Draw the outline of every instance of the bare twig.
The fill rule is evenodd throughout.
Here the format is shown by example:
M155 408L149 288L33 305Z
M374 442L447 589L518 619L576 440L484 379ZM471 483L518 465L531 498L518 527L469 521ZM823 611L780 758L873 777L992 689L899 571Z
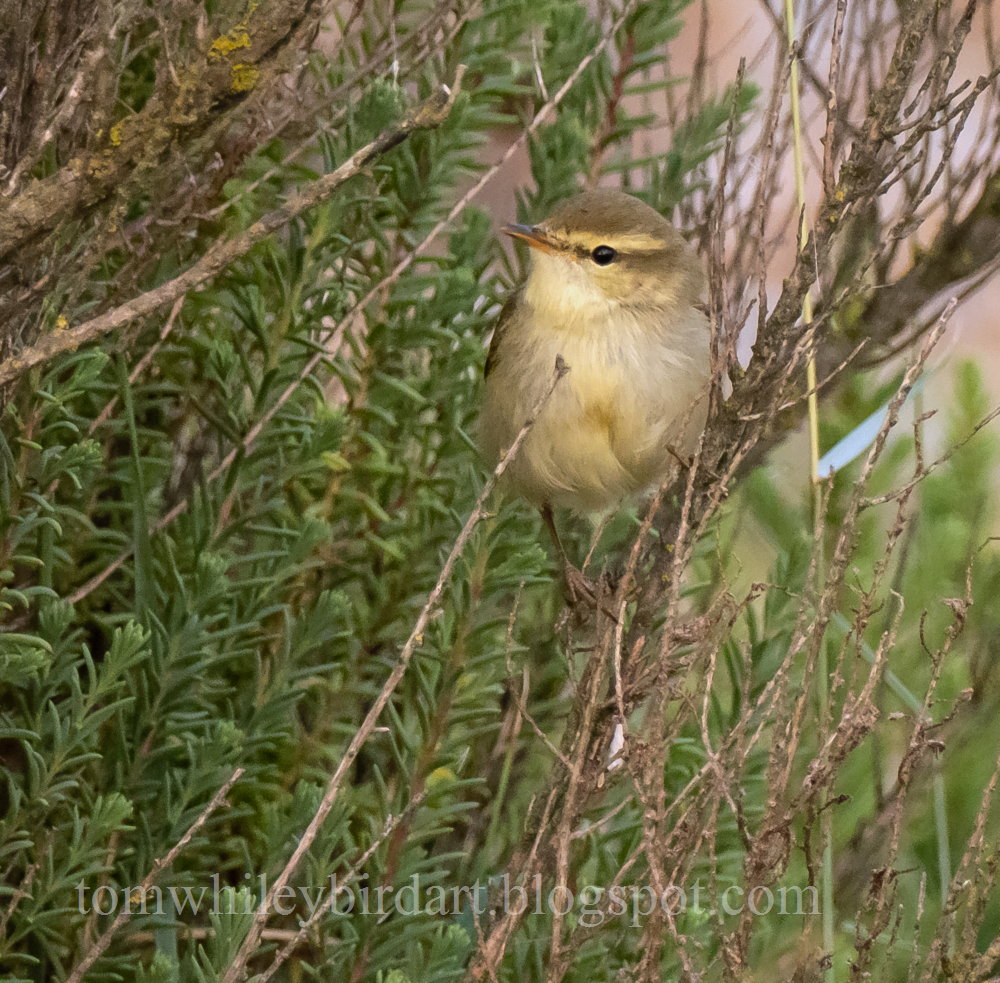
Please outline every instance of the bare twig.
M236 769L215 794L209 803L185 833L163 857L155 860L152 868L137 888L143 898L164 870L170 867L192 838L205 823L217 808L224 803L226 796L245 771L241 767ZM87 972L101 955L105 952L116 934L132 917L132 909L130 905L124 905L115 919L106 931L95 941L67 978L65 983L80 983Z
M422 643L426 627L439 606L455 565L476 526L485 517L485 506L496 484L518 452L540 413L560 381L569 369L560 357L557 361L551 384L533 409L531 416L522 427L510 448L504 454L486 483L454 544L401 652L393 669L347 747L327 785L320 804L289 859L255 912L252 926L232 963L222 978L222 983L237 983L245 977L247 964L272 909L274 900L284 888L305 853L312 844L336 800L345 777L363 746L371 735L382 713L406 672L416 648Z
M316 910L300 925L298 931L283 933L284 944L275 955L269 967L256 977L257 983L267 983L300 945L322 916L334 908L338 899L333 891L325 904L316 906ZM413 816L426 796L426 789L421 789L412 799L401 813L387 821L379 834L338 881L339 886L348 887L356 878L365 865L394 831L403 823ZM268 938L268 930L264 929L261 933L262 938Z
M452 207L446 216L437 223L416 246L409 250L391 271L372 286L324 336L327 350L315 353L305 364L294 379L261 416L239 444L229 452L208 478L209 483L223 473L237 456L251 447L266 425L319 365L340 349L351 326L367 306L400 278L487 184L497 176L506 164L524 145L568 94L594 59L601 55L614 33L605 36L592 52L585 56L559 89L538 110L529 124L505 152ZM70 600L75 603L91 593L126 563L134 551L130 548L124 551L71 595ZM185 499L178 503L154 525L153 531L160 531L188 509L189 501ZM635 7L637 0L627 0L613 26L613 31L617 32Z
M329 197L341 186L416 131L439 127L448 116L460 90L465 68L460 65L451 87L446 86L354 154L332 172L312 182L280 206L231 239L215 243L198 262L177 277L102 315L96 317L74 328L55 328L35 345L0 363L0 385L15 379L25 371L154 311L165 304L171 303L212 278L275 231Z

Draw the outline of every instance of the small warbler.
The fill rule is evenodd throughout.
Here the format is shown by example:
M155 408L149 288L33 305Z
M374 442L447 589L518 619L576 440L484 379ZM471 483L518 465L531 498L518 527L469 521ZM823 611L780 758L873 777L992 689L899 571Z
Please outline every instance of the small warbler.
M531 246L530 268L525 282L510 296L499 315L486 363L479 438L486 459L495 464L510 446L550 385L558 356L570 369L544 405L505 476L504 485L539 508L562 558L571 595L587 582L566 558L556 530L551 507L563 506L580 513L602 513L661 482L676 461L692 453L705 422L709 375L709 323L700 302L704 279L698 256L666 219L639 199L616 190L595 190L568 198L540 225L507 225L503 232Z

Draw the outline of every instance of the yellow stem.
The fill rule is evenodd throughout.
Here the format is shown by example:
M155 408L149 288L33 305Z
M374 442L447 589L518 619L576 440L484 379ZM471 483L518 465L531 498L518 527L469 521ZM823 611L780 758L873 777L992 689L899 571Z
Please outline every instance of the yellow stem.
M805 174L803 156L798 62L796 38L794 0L784 0L784 11L789 49L791 53L790 78L790 97L793 131L793 152L796 194L800 215L799 237L804 249L808 239L809 228L806 215ZM824 845L821 866L821 892L823 947L830 957L824 976L826 983L835 983L836 973L833 956L835 948L834 926L832 822L832 811L827 809L822 813L821 824ZM813 520L819 522L822 503L822 494L818 473L819 451L819 422L815 349L812 342L807 359L808 419L810 471L813 493ZM818 711L821 723L829 717L828 669L825 646L821 644L817 670ZM807 327L813 323L812 295L807 291L803 299L802 320ZM822 563L817 563L817 574L822 568Z

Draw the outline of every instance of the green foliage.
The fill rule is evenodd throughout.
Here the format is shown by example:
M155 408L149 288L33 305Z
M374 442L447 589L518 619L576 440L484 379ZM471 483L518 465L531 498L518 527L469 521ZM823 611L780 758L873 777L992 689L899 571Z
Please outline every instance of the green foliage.
M693 187L706 187L703 168L706 162L723 149L728 125L731 118L738 133L742 119L746 118L759 94L756 84L744 80L738 87L734 85L727 86L720 98L706 101L697 114L688 120L673 134L671 151L663 158L654 155L646 161L633 160L631 166L646 165L650 170L652 204L664 211L674 207Z
M995 650L998 626L995 606L982 603L996 587L1000 561L988 542L996 523L994 474L1000 459L1000 440L977 429L990 409L980 372L970 361L957 367L948 412L921 423L922 397L915 397L865 491L874 498L905 486L914 474L914 440L906 435L908 423L915 426L927 464L940 454L940 463L916 485L910 509L900 519L893 499L866 511L828 643L831 654L850 648L857 612L867 611L865 636L857 641L856 665L840 660L832 668L838 676L866 672L887 632L892 632L888 668L882 686L883 723L847 762L830 794L841 794L834 827L834 855L854 858L836 873L837 903L849 909L862 903L870 874L885 858L886 839L863 834L877 815L886 823L898 797L910 833L892 866L908 873L895 884L895 901L908 933L913 931L913 915L923 903L940 904L980 817L981 791L989 786L996 763L995 747L981 745L998 713L996 661L986 662ZM792 635L800 594L808 590L809 540L805 498L797 500L761 471L743 484L740 508L758 524L778 562L768 578L782 589L769 593L762 617L747 611L757 687L771 678ZM903 797L886 766L907 754L911 723L919 722L942 737L945 765L930 764L922 773L929 794ZM841 412L824 414L824 444L833 441L883 403L896 388L898 378L882 385L858 376L841 396ZM826 510L826 551L834 551L861 460L835 476ZM874 949L891 978L907 978L912 952L889 950ZM1000 921L1000 906L991 900L983 913L991 935ZM894 552L885 552L886 535L893 527L901 530ZM835 686L832 694L834 719L845 709ZM943 656L956 625L961 628L957 648ZM925 926L910 945L926 944L931 934ZM923 705L932 678L937 681L931 703ZM790 880L802 884L806 872L800 869ZM733 697L738 696L739 680L732 678ZM962 598L973 602L966 616Z
M488 139L528 121L552 95L593 51L607 27L588 4L487 0L459 27L446 56L424 51L421 29L433 3L360 4L357 42L310 60L313 83L339 96L331 121L292 162L289 141L273 139L224 184L225 208L202 238L162 258L156 282L176 274L186 255L246 227L302 183L334 169L464 62L472 80L442 129L413 136L323 204L265 241L185 303L168 337L152 319L125 345L112 341L53 361L6 403L0 431L0 798L0 968L13 979L63 979L126 903L134 914L86 979L215 980L234 961L264 887L278 876L319 806L325 786L392 669L483 483L474 436L485 341L515 265L496 242L491 215L472 204L434 238L424 258L397 272L484 167ZM407 671L293 878L294 889L329 890L332 876L358 907L321 916L276 978L439 981L463 977L485 918L474 896L451 897L456 884L493 891L547 782L585 653L566 649L555 626L562 604L536 518L517 504L492 503L496 513L475 530ZM711 99L675 134L667 157L636 158L631 141L654 122L643 101L678 83L662 69L664 50L680 29L684 2L651 0L637 7L528 145L534 187L519 196L519 218L536 218L592 174L616 174L666 211L704 184L731 120L738 129L755 109L750 84ZM706 726L677 728L663 780L667 800L682 793L710 758L702 738L720 741L773 678L796 634L797 598L809 589L808 498L761 470L744 484L693 566L683 603L705 611L722 584L737 597L744 581L766 579L780 587L745 605L723 646ZM951 621L941 597L964 597L966 572L993 526L991 479L1000 451L980 435L919 484L920 510L894 577L902 611L888 707L913 711L899 693L923 694L931 675L922 641L939 643ZM990 766L972 736L996 715L996 606L974 605L960 649L943 670L935 722L967 686L971 709L956 742L970 790L985 786ZM645 808L609 771L607 796L574 846L573 871L580 886L609 884L641 847ZM762 821L770 750L762 743L745 760L738 811L717 815L708 852L692 861L692 875L722 887L742 883L747 827ZM641 923L586 923L576 911L569 926L591 929L566 972L568 982L625 978L641 956ZM838 812L837 848L881 803L877 763L904 745L887 723L840 775L851 802ZM543 980L554 919L546 911L528 919L509 949L503 979ZM415 882L448 898L431 914L360 914L361 889L398 891ZM839 601L843 618L878 565L889 505L867 514L853 580ZM133 894L239 766L246 772L158 881L148 904ZM965 435L985 410L982 383L969 367L961 372L945 443ZM939 821L929 801L912 808L918 833L898 865L938 869ZM707 908L687 907L675 927L714 959L731 924ZM134 110L146 102L162 55L154 45L128 61L120 99ZM979 803L959 782L945 782L955 864ZM858 379L830 428L843 431L885 397L871 379ZM871 494L897 487L913 461L903 440L882 461ZM840 475L832 488L825 534L832 542L846 510L851 475ZM609 528L598 561L614 564L636 524L627 514ZM1000 585L994 554L973 566L972 595L989 599ZM302 894L270 923L284 943L310 913ZM776 953L795 944L795 925L773 925L767 938ZM572 554L584 554L591 531L578 521L565 537ZM386 50L402 51L401 71L364 69ZM101 300L104 283L65 312L72 320ZM812 875L798 854L785 879L801 885ZM678 979L682 964L673 950L664 956L663 979ZM861 642L875 649L883 624L873 617ZM108 283L127 260L108 259ZM816 750L804 742L796 766Z

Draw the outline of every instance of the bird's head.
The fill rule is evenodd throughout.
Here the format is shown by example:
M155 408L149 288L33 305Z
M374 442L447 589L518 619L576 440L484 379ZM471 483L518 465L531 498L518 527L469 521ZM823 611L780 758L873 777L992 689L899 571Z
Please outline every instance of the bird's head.
M703 287L703 275L698 258L671 224L651 207L629 194L612 190L587 191L565 201L544 221L536 225L507 224L503 232L528 244L532 250L532 263L528 287L533 295L551 298L553 306L580 307L599 305L636 308L669 308L695 305Z

